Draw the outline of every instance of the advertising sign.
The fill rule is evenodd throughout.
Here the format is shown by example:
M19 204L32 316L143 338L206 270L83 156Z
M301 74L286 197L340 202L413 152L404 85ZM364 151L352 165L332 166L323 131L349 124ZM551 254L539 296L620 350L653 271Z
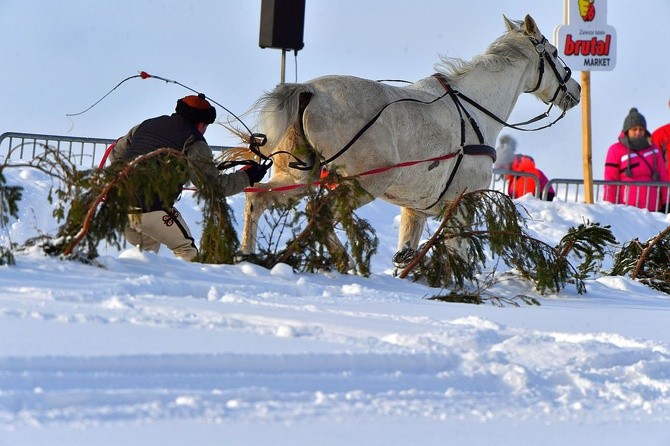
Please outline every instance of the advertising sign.
M555 45L558 49L559 54L571 69L582 71L608 71L613 70L616 64L616 33L614 28L606 24L607 12L607 0L565 0L568 12L567 16L568 24L557 27L555 34Z

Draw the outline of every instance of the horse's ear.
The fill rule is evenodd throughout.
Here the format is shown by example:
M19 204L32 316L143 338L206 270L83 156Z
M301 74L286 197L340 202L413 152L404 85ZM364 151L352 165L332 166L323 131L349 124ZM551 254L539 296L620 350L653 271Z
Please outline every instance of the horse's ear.
M508 31L512 31L516 29L518 29L518 25L514 22L510 20L504 15L503 14L504 21Z
M539 39L541 36L539 29L534 19L530 15L526 15L523 26L526 35Z

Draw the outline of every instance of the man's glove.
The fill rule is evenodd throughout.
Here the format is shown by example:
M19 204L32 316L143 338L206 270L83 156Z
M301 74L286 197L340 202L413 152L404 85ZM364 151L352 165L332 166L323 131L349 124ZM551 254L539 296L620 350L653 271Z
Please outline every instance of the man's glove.
M252 185L262 180L270 166L270 164L265 165L257 163L251 164L243 171L247 173L249 179L250 185Z

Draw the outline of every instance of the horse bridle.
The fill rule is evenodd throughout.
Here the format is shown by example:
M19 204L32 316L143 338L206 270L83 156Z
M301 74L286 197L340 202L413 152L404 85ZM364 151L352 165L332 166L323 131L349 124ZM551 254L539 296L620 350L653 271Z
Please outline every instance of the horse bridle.
M535 50L538 54L540 62L538 68L539 73L537 82L534 88L523 93L531 93L537 91L541 85L544 73L544 67L545 59L552 70L559 84L550 102L542 101L549 105L546 111L529 120L513 124L509 124L458 90L452 90L455 95L469 103L473 106L492 119L506 127L521 131L535 131L544 129L552 126L566 115L567 110L562 110L562 113L550 123L540 127L530 129L521 127L549 117L551 110L558 95L562 90L575 104L580 101L568 92L567 83L571 77L571 71L569 67L563 63L563 67L566 73L565 76L561 76L554 61L547 52L545 44L547 40L543 35L541 42L531 36L527 36L534 45ZM563 62L557 54L555 57Z
M568 92L567 83L571 77L571 70L560 57L557 53L554 58L561 61L566 74L563 78L559 73L554 59L551 58L548 53L545 45L547 41L546 37L542 36L542 40L539 41L530 36L529 39L534 45L536 51L539 57L539 73L537 82L534 88L530 90L524 91L524 93L532 93L536 91L540 88L543 79L544 71L544 64L545 59L553 72L559 84L552 98L548 103L552 103L557 98L560 91L562 91L576 101L576 99Z

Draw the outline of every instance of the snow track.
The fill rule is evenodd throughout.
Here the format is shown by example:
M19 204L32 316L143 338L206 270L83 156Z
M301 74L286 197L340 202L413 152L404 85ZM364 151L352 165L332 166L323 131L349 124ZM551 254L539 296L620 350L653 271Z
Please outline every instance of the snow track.
M381 439L376 444L444 444L444 431L458 444L525 444L520 438L544 445L585 444L629 445L639 443L638 428L650 445L667 445L670 416L670 297L626 278L601 275L587 282L587 295L577 295L570 286L556 296L539 296L525 283L507 278L488 288L489 293L510 298L522 294L540 299L541 307L452 304L427 299L441 291L392 277L382 266L389 256L380 255L371 278L333 274L297 274L284 264L269 270L247 263L232 265L188 264L166 253L158 255L128 250L103 254L100 268L43 256L37 250L19 253L16 266L0 266L0 445L73 444L158 444L294 445L304 443L284 432L287 426L307 439L304 444L359 444L372 433ZM612 224L618 238L629 241L637 227L654 234L667 225L662 216L614 206L553 203L526 200L521 204L531 214L530 232L554 244L566 230L587 218ZM387 246L392 246L394 212L376 203L366 211ZM13 241L31 224L14 224ZM188 221L198 221L195 210ZM188 202L180 204L189 213Z

